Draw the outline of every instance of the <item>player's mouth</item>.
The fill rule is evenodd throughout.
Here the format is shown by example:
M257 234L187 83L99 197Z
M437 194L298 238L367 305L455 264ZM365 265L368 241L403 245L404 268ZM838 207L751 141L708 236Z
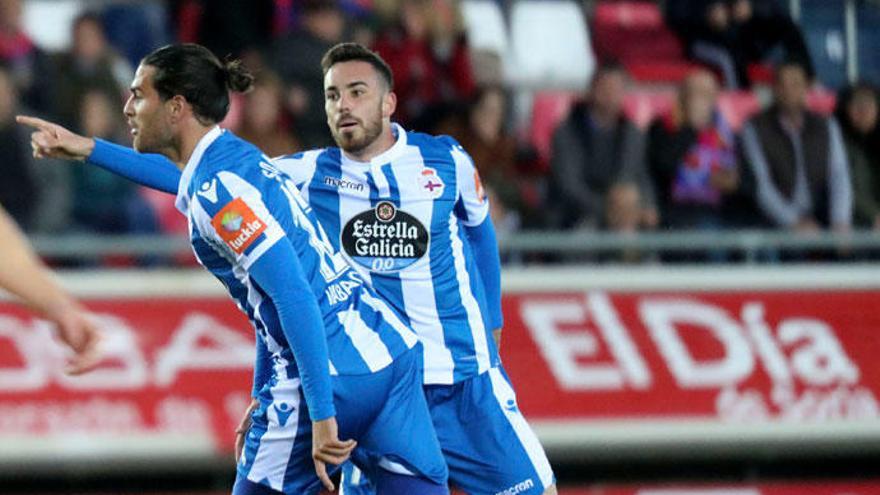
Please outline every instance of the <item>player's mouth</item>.
M337 124L337 128L343 130L350 129L355 127L359 125L359 121L352 117L344 118L340 120Z

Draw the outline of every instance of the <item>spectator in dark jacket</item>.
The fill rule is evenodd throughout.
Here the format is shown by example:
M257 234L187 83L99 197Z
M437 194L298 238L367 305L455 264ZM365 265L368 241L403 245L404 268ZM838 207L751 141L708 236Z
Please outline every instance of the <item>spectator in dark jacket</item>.
M110 47L105 36L100 17L93 13L86 13L79 16L74 22L72 30L72 45L70 51L60 54L55 61L58 72L55 101L57 105L56 113L66 126L75 127L79 122L81 101L87 91L97 88L112 96L114 104L121 103L134 73L129 64Z
M691 57L709 65L722 76L725 87L732 89L750 87L748 65L763 61L776 47L782 47L788 59L796 60L804 66L811 78L813 74L812 64L802 33L776 0L764 0L757 2L750 0L668 0L666 4L666 21L684 42Z
M457 3L451 0L401 0L398 23L381 35L373 47L387 62L395 75L395 89L399 103L394 117L403 125L424 132L430 132L444 114L458 103L466 101L471 97L476 87L460 13L457 8Z
M619 65L606 65L598 69L591 83L585 102L575 105L569 115L553 133L549 206L554 210L558 226L564 228L606 228L617 231L633 231L643 227L655 227L657 219L652 190L644 159L644 135L623 113L623 98L628 77Z
M756 182L756 198L759 208L770 225L800 231L814 231L829 227L839 230L848 230L852 219L852 190L848 164L840 129L836 121L807 110L806 99L809 80L803 65L789 61L777 68L774 86L774 103L766 110L749 121L743 129L742 140L744 154Z
M863 82L845 89L840 93L835 114L841 126L850 167L854 192L854 223L860 227L880 230L880 125L878 125L878 90L874 87Z
M342 40L345 20L335 0L306 0L302 5L301 27L276 41L272 48L270 64L283 81L285 86L287 108L293 116L293 134L297 136L303 148L308 149L334 145L326 121L324 106L323 75L321 69L321 60L326 51Z
M0 69L0 202L23 228L32 232L56 233L67 227L70 210L70 187L67 167L60 166L57 160L40 161L33 159L29 131L22 126L16 124L14 118L17 113L31 113L28 109L22 108L12 77L6 70Z
M11 76L22 102L25 107L44 114L50 114L53 110L53 81L51 60L42 50L38 48L24 31L22 17L22 0L0 0L0 66L6 68Z
M678 104L669 115L659 118L652 124L649 135L648 155L649 165L656 189L660 213L660 224L667 228L715 230L726 226L725 206L729 197L737 192L740 180L734 133L717 108L718 84L709 71L701 70L687 77L680 90Z

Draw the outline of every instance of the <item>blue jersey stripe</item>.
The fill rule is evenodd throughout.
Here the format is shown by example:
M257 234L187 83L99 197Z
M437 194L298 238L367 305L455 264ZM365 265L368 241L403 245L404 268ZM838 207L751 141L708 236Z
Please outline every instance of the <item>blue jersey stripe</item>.
M402 286L399 275L395 274L384 274L381 276L371 276L371 283L375 290L391 303L393 307L400 308L404 324L409 325L409 319L406 313ZM398 209L400 205L399 190L397 186L397 182L390 168L390 163L381 167L382 173L389 185L389 196L382 197L379 191L374 178L372 172L367 172L368 185L370 189L370 203L371 207L375 207L379 201L385 200L392 201Z
M331 148L320 154L317 159L316 168L308 187L310 202L323 204L324 208L313 208L320 223L328 234L331 243L336 250L340 250L339 239L340 226L338 189L326 185L321 179L325 177L337 180L342 179L341 160L340 162L341 153L339 149Z
M400 190L395 176L392 170L392 165L389 163L382 166L381 170L386 179L389 184L389 191L390 195L387 199L393 202L398 209L401 205L400 194Z
M449 225L451 213L447 205L454 202L456 197L456 172L449 150L441 147L424 145L422 136L411 135L411 142L419 148L426 166L434 168L445 186L442 196L434 202L431 232L433 232L430 264L432 277L436 286L442 279L444 291L435 291L435 302L443 329L446 343L452 354L454 361L453 380L457 382L466 377L476 375L477 367L473 352L474 346L454 270L450 265L452 253ZM448 255L438 256L440 252Z

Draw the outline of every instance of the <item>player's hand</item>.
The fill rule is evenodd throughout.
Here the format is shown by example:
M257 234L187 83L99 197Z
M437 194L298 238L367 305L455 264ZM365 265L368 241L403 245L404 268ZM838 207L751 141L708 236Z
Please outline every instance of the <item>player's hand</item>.
M247 433L251 425L251 419L252 413L261 405L257 399L253 399L247 408L240 422L235 431L235 460L237 464L241 458Z
M327 490L334 491L335 487L327 473L326 467L327 463L338 465L346 461L357 444L354 440L342 441L338 439L338 427L334 416L327 419L312 422L313 446L312 455L317 475Z
M56 325L58 337L66 345L73 350L75 354L70 360L65 370L68 375L78 375L91 370L96 367L102 358L100 343L102 337L97 325L84 308L75 303L68 303L61 307L50 310L46 317Z
M502 328L498 328L493 330L492 334L496 348L500 355L501 346Z
M36 117L17 115L16 122L32 127L35 131L31 135L31 143L34 158L55 158L71 160L85 160L91 153L95 145L94 139L78 135L59 125Z

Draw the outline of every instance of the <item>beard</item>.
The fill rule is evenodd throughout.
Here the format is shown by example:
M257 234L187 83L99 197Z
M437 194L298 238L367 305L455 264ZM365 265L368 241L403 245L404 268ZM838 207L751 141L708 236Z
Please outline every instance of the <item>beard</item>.
M340 129L335 126L331 127L331 133L336 144L343 150L350 153L357 153L365 149L377 140L381 134L383 129L381 111L381 103L380 107L374 115L372 119L357 119L359 125L349 128Z
M139 127L138 132L133 139L133 148L140 153L160 153L167 148L171 140L170 132L166 129L152 130Z

